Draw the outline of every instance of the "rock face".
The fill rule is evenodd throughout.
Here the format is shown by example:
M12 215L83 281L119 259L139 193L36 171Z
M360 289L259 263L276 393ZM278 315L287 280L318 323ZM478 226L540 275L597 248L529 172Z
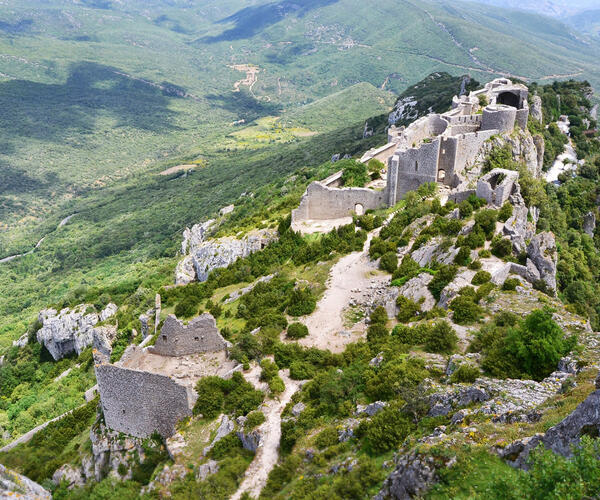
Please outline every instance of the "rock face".
M540 123L544 122L543 121L542 100L540 96L534 95L531 99L530 115L532 119Z
M51 494L45 489L37 483L22 475L8 469L0 464L0 499L20 499L51 500Z
M434 277L428 273L421 273L416 277L409 280L399 289L399 293L405 297L418 303L422 298L421 309L423 311L428 311L435 307L436 303L435 299L427 287L429 283Z
M544 287L545 291L551 294L556 294L556 277L557 251L554 234L550 232L543 232L534 236L527 248L527 278L530 282Z
M583 231L591 237L593 238L596 226L596 217L593 212L589 212L584 215L583 224Z
M76 487L82 487L85 483L85 479L80 468L76 468L69 464L65 464L55 471L52 477L52 481L57 485L62 482L66 482L69 489Z
M515 442L500 452L501 456L506 459L510 465L527 470L528 466L527 460L531 451L541 444L554 452L567 457L572 456L572 447L578 444L580 439L584 435L597 436L600 431L600 390L596 390L569 415L559 423L550 429L544 434L540 434Z
M430 457L421 456L415 453L406 455L396 456L394 459L396 466L394 470L384 482L381 490L374 498L374 500L384 500L390 498L397 500L408 500L417 497L422 497L427 490L436 480L437 476L434 459Z
M54 360L58 360L74 351L79 355L84 349L97 341L98 345L106 345L111 334L105 329L94 329L96 324L109 318L115 314L118 306L110 304L99 314L93 312L86 314L89 305L81 304L72 309L66 308L57 313L53 308L40 311L38 318L43 327L37 332L37 340L47 348Z
M261 230L255 231L240 239L228 237L208 241L206 237L212 221L194 227L185 230L182 245L182 251L186 257L177 265L175 281L178 285L187 284L193 281L205 282L212 270L228 266L240 258L246 257L253 253L261 250L277 238L277 232L273 230Z

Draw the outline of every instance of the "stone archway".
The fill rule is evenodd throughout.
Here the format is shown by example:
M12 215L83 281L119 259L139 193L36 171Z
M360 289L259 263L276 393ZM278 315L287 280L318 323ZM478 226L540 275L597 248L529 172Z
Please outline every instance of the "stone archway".
M438 172L438 174L437 181L441 183L445 182L445 179L446 175L445 170L441 169Z
M520 97L516 94L512 92L503 92L498 95L496 102L498 104L502 104L514 107L518 109L520 108Z
M364 215L364 207L362 204L358 203L355 206L355 214L358 216Z

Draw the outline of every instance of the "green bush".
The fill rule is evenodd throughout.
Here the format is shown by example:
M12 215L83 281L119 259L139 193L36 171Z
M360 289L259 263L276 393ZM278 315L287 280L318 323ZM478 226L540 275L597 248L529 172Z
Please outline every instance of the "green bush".
M498 212L496 210L488 209L483 209L475 214L475 220L476 224L480 226L482 230L486 235L487 239L491 239L495 231Z
M370 316L370 324L381 324L385 326L388 321L388 316L386 311L384 307L378 305L373 311Z
M392 276L392 280L404 279L407 281L418 275L421 269L418 263L413 260L410 255L406 255L402 260L398 268L394 272Z
M319 449L323 449L336 444L339 442L337 430L333 427L327 427L318 434L315 439L315 444Z
M480 375L479 369L475 366L468 364L461 364L452 374L450 378L451 383L473 383Z
M509 202L505 202L501 209L499 210L498 215L498 220L502 222L506 222L513 214L513 205Z
M468 267L470 270L474 270L476 271L481 269L482 268L482 264L480 260L476 260L469 263Z
M370 343L378 343L385 340L389 335L389 331L384 324L375 323L377 324L372 324L368 327L367 332L367 341Z
M382 256L379 264L379 268L390 273L392 273L397 269L398 265L398 260L397 256L395 252L388 252Z
M264 423L266 419L264 413L258 410L250 412L247 416L244 426L247 431L254 429Z
M416 318L421 311L419 304L407 298L400 294L397 299L396 304L399 309L397 317L398 321L402 323L407 323L411 321Z
M396 405L391 405L378 413L372 418L371 422L367 424L366 437L370 447L375 453L380 454L392 450L397 449L402 442L409 434L414 427L408 416L404 414L398 409Z
M454 263L457 265L462 266L467 266L470 261L470 248L466 246L462 246L457 254L454 259Z
M199 380L195 387L198 397L193 409L193 414L197 415L201 414L206 418L210 419L214 418L223 412L236 415L245 415L262 403L264 396L262 392L254 389L253 386L244 379L241 373L235 372L230 379L225 380L215 376L205 377Z
M340 168L343 169L342 178L341 178L343 186L348 187L362 187L369 181L369 177L366 165L361 162L351 159L339 161Z
M471 296L461 295L452 300L449 307L454 313L452 318L454 322L461 325L470 324L478 320L481 316L481 309L474 301L477 295Z
M478 254L480 258L488 258L492 255L490 251L486 249L483 249L479 251Z
M479 303L480 301L486 297L496 288L494 284L490 282L487 282L480 286L477 290L474 300L475 303Z
M396 252L396 246L393 242L384 240L378 237L374 237L371 241L369 249L369 255L371 259L376 259L380 257L389 252Z
M474 210L473 207L469 201L465 200L458 205L461 219L462 218L466 218L471 216Z
M292 291L287 311L291 316L301 316L310 314L316 309L316 299L310 288L305 288L301 289L299 288Z
M486 240L486 236L480 226L476 225L473 229L462 241L462 245L474 250L484 245Z
M477 272L474 276L471 281L472 284L477 286L488 282L490 281L492 277L490 273L482 270Z
M458 271L458 267L454 265L445 265L438 270L433 278L428 285L429 290L437 301L439 301L442 290L454 279Z
M291 339L299 339L309 336L309 331L307 326L301 323L291 323L287 329L286 336Z
M458 342L458 338L455 331L447 321L439 321L433 325L427 333L425 341L425 350L428 352L450 354L455 350Z
M491 246L491 251L494 256L501 258L506 257L512 254L512 244L510 240L506 238L498 237L494 237Z
M283 380L279 376L275 376L268 382L269 390L274 394L279 394L285 391L285 384Z
M521 285L521 281L517 278L507 278L502 286L502 289L506 291L512 291L516 290L516 287Z
M187 296L181 301L177 304L174 311L175 315L179 318L189 318L198 314L198 308L200 303L198 299L194 296Z
M289 368L290 374L290 378L294 380L306 380L310 379L314 377L316 371L314 367L310 363L302 361L295 361L290 364Z

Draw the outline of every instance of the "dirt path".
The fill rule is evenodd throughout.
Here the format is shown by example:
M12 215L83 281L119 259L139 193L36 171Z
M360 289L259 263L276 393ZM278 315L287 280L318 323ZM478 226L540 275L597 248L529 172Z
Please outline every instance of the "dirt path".
M75 214L70 215L62 220L60 222L55 230L42 237L36 244L32 249L27 252L22 253L9 256L0 259L0 264L8 262L23 256L32 254L35 250L39 248L47 236L61 227L65 226L77 213L73 213Z
M301 345L323 349L327 349L335 353L342 352L347 344L354 342L363 334L362 330L347 332L344 326L344 312L348 305L357 294L367 291L375 285L389 279L389 275L379 274L376 264L369 259L368 252L371 239L379 232L377 231L369 235L362 251L352 253L342 258L332 267L327 283L327 289L312 315L300 320L309 328L309 336L299 341Z
M280 375L284 382L286 388L279 398L268 401L262 408L266 418L265 422L259 427L262 437L261 443L252 462L246 471L245 476L236 493L232 496L230 500L239 500L244 493L248 492L252 497L257 498L267 482L269 473L277 463L279 446L281 434L281 412L290 401L293 395L300 387L300 382L289 379L289 370L281 370ZM254 375L259 374L261 369L251 371Z

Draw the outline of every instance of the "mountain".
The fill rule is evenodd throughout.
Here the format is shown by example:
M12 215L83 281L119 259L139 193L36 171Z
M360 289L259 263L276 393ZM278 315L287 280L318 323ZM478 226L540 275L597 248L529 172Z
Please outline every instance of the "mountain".
M598 4L593 0L540 0L542 1L530 0L519 1L513 0L504 1L496 0L474 0L474 1L488 5L513 9L531 11L544 15L550 16L565 20L570 16L595 7Z

